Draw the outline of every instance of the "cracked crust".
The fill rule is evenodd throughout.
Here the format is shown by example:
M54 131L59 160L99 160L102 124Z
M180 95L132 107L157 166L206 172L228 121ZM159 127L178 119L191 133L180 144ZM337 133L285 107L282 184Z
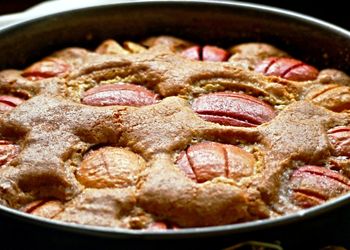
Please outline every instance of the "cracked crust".
M348 95L349 78L345 73L334 70L324 70L315 81L295 82L273 76L267 77L252 71L256 62L269 56L286 56L284 52L265 44L255 47L251 44L237 46L230 50L234 54L228 62L204 62L187 59L176 53L193 44L170 37L157 37L143 42L150 48L146 49L131 44L134 51L123 52L124 47L105 44L96 53L79 48L70 48L57 52L51 56L65 60L70 66L70 71L61 76L40 80L29 80L21 75L20 70L8 70L0 72L0 92L21 97L28 100L10 112L0 114L0 138L16 142L21 150L17 157L7 164L0 166L0 203L15 208L21 208L31 202L41 199L58 200L62 210L52 209L56 214L50 217L48 209L39 215L69 222L103 226L145 229L154 222L163 221L181 227L197 227L236 223L282 215L299 209L288 200L284 192L286 179L292 169L304 164L319 164L332 157L332 148L325 131L335 126L348 125L350 121L348 113L342 111L347 99L337 100L337 93L328 93L323 87L330 82L343 90L340 95ZM204 183L197 183L186 176L174 163L179 153L190 145L202 141L213 141L237 145L254 155L256 162L250 175L236 180L223 177L218 177ZM224 126L202 120L190 107L193 98L203 94L218 91L238 91L258 97L271 104L279 113L272 121L253 128ZM123 155L136 155L144 165L133 172L136 176L129 176L127 184L106 186L100 185L90 186L80 179L82 162L100 149L113 148ZM156 92L163 99L156 104L140 107L119 106L97 107L80 104L84 92L93 86L122 82L142 85ZM103 164L116 164L104 159ZM113 182L113 176L105 168ZM95 165L101 164L97 158Z

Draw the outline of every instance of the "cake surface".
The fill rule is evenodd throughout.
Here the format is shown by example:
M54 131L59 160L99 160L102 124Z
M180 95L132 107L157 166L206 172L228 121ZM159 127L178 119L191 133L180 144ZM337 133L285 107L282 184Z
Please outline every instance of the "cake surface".
M276 217L321 204L350 191L350 77L336 69L317 69L268 44L260 43L248 43L236 45L226 50L212 45L203 46L173 37L161 36L149 38L139 43L127 41L121 45L113 40L104 41L94 52L81 48L67 48L46 57L23 70L4 70L0 72L0 204L39 216L73 223L134 229L158 230L221 225Z

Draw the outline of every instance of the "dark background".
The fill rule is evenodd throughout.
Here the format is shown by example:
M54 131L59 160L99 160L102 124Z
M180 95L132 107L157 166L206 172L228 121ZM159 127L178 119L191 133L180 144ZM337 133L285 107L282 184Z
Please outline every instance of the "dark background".
M319 18L337 25L349 30L350 30L350 19L349 8L345 6L347 1L306 1L308 0L300 1L272 0L257 1L244 1L249 2L263 4L291 10ZM36 0L0 0L0 15L10 13L22 11L30 7L44 1ZM78 0L71 0L76 1Z
M25 249L97 249L101 250L106 249L179 249L183 250L188 249L210 249L217 250L229 247L239 242L249 240L255 240L271 242L278 240L285 249L320 249L328 245L339 245L344 246L350 249L350 205L321 218L307 221L293 225L288 225L281 227L252 234L233 235L219 238L178 240L167 241L115 240L92 237L88 237L77 234L71 234L39 227L34 227L26 223L20 223L8 218L0 218L0 250ZM305 1L268 1L246 1L278 7L291 10L319 18L350 30L350 17L349 10L345 5L346 1L319 1L312 3ZM22 11L42 1L34 0L26 0L22 1L16 0L0 0L0 15Z

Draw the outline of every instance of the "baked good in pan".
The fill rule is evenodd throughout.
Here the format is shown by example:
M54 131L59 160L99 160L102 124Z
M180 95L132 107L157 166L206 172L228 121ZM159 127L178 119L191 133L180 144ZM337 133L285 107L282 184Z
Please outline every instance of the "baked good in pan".
M147 39L139 44L127 41L121 45L113 40L104 41L94 52L80 47L60 50L23 70L5 70L0 73L0 204L48 218L81 224L151 230L209 226L236 223L279 216L317 205L348 192L350 188L349 172L350 124L350 78L343 72L333 69L319 70L268 44L248 43L234 46L226 50L212 45L202 46L173 37L161 36Z

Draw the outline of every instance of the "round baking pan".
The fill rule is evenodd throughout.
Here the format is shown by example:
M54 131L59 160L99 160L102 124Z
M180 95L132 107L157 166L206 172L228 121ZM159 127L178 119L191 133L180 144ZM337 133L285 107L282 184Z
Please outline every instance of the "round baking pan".
M289 11L259 5L234 2L202 1L136 1L107 5L97 6L69 11L25 21L0 30L0 69L11 68L21 68L56 50L71 46L79 46L89 48L93 48L105 39L112 38L120 41L126 39L136 41L154 35L172 35L193 41L218 45L224 47L243 42L261 41L273 44L294 56L320 68L332 67L350 73L350 32L325 22ZM70 224L64 222L45 219L0 206L0 216L8 221L21 221L28 225L71 233L73 232L86 235L120 239L165 239L227 236L239 238L250 237L258 232L260 236L272 232L281 237L281 229L286 230L286 236L290 234L290 230L301 231L319 227L319 222L329 223L333 222L338 223L350 207L350 194L348 194L316 207L276 218L222 226L163 231L143 231Z

